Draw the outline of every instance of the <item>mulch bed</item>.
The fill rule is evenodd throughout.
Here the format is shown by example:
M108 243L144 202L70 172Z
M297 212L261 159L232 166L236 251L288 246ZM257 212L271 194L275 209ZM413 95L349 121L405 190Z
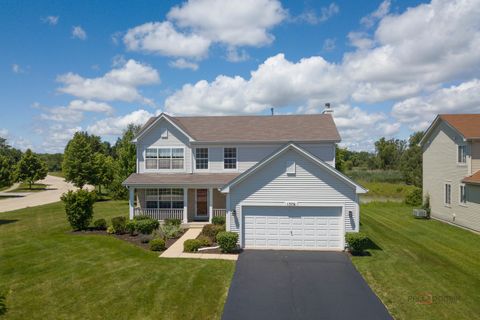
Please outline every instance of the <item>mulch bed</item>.
M241 249L237 249L237 250L231 253L225 253L221 251L221 248L213 248L209 249L206 249L199 251L193 253L210 254L223 254L227 255L234 254L238 254L242 252L242 250ZM213 247L217 246L218 245L214 244Z
M70 234L83 235L96 235L111 236L116 238L133 244L137 246L146 250L150 250L149 243L142 243L142 239L149 236L139 234L133 236L127 233L123 234L110 234L103 230L90 229L85 231L71 231ZM166 242L166 247L167 249L177 241L188 229L183 229L181 234L176 238L168 239Z

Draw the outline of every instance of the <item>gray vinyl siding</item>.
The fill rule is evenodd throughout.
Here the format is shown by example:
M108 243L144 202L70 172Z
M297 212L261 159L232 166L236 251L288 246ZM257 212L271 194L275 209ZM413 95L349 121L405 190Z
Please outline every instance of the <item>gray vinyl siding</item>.
M480 188L476 186L466 185L467 197L467 202L466 206L460 205L459 196L459 189L463 178L469 175L469 170L467 165L461 165L457 164L457 148L458 144L466 144L461 136L444 122L440 122L433 130L428 140L423 147L423 189L424 197L428 194L430 198L431 210L432 217L440 219L469 228L480 231ZM445 195L444 191L445 183L451 183L451 205L447 207L444 203ZM467 144L467 164L472 154L472 148L470 144ZM474 165L472 160L472 170Z
M330 173L294 150L288 150L251 176L234 186L230 190L230 208L235 209L236 213L230 215L230 231L239 232L241 207L242 203L275 203L281 205L286 201L309 202L328 204L340 204L345 206L345 231L358 231L358 226L359 217L356 191L354 187ZM296 176L286 176L286 163L290 160L295 161L296 167ZM353 217L349 217L348 211L352 211Z
M195 159L193 160L194 172L244 172L279 149L285 144L279 143L277 144L250 144L240 144L242 145L234 144L220 145L197 144L193 147L193 151L197 148L209 148L209 166L208 170L197 170L195 167ZM334 166L335 149L333 144L311 144L298 144L303 148L317 157L331 165ZM237 169L224 169L223 154L225 147L233 147L237 148Z
M189 141L186 136L167 121L162 119L156 126L151 129L142 137L141 137L137 143L137 154L138 164L137 173L152 172L152 170L145 170L145 160L144 158L146 149L152 147L185 147L184 170L180 171L181 172L190 172L191 168L191 150L189 146ZM161 139L162 134L165 130L168 130L168 139ZM158 170L163 173L168 172L168 170ZM178 172L178 170L176 170L172 172Z

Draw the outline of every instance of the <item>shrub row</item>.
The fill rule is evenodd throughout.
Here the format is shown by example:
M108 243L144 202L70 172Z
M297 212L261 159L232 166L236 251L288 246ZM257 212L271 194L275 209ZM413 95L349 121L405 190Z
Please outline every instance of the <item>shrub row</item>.
M225 225L218 225L212 224L208 224L203 227L201 234L202 235L211 239L212 243L216 241L217 234L220 232L225 231Z

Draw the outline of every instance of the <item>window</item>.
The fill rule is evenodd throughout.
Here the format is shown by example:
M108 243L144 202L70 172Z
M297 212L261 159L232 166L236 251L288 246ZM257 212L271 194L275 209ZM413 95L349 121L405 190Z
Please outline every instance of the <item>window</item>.
M467 202L466 189L465 185L460 185L460 190L459 194L460 200L459 198L460 204L461 204L465 205Z
M183 197L184 197L184 189L175 189L163 188L161 189L146 189L146 208L158 208L163 209L180 208L184 207Z
M236 169L237 167L237 149L235 148L224 148L224 169Z
M446 183L445 186L445 197L444 202L445 200L445 205L450 205L451 203L451 184Z
M208 148L196 148L195 152L196 164L196 169L208 169Z
M457 158L458 163L465 164L466 162L466 146L464 145L460 145L462 146L458 146L458 160Z
M148 148L146 151L146 168L151 170L160 169L164 170L167 169L184 169L184 148Z

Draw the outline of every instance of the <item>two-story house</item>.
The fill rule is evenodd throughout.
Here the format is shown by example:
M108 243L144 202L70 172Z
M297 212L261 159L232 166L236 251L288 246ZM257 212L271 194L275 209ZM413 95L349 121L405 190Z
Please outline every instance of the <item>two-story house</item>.
M430 198L431 213L432 217L475 230L480 232L480 114L448 114L438 115L426 132L421 142L423 153L423 195Z
M358 194L367 191L335 169L335 144L341 141L332 114L299 115L173 117L164 113L147 121L133 141L137 148L137 171L124 181L130 192L130 219L139 214L146 214L161 220L168 218L179 218L186 224L198 221L211 221L213 216L226 216L226 230L238 232L240 245L245 248L296 249L319 249L342 250L344 246L344 233L359 231L359 215Z

